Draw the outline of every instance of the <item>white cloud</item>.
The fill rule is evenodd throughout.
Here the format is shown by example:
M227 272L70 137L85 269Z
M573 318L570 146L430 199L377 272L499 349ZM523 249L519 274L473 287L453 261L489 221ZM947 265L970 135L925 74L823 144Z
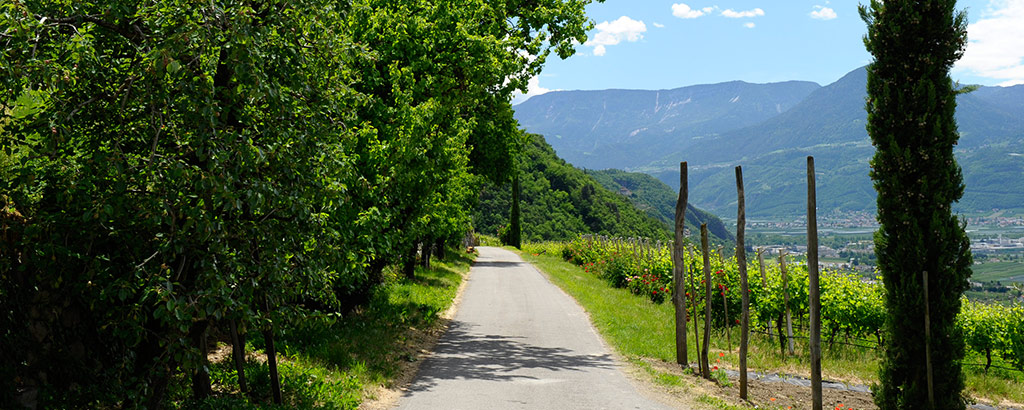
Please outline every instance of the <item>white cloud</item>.
M672 4L671 8L674 16L679 18L690 19L701 17L713 11L713 7L705 7L701 9L692 9L688 4L683 3Z
M664 25L656 22L652 22L653 26L657 28L663 28L666 26Z
M528 85L528 92L524 94L520 92L515 92L511 104L516 105L526 101L530 98L535 96L544 94L551 91L557 91L540 86L538 77L534 77L529 80Z
M749 28L755 28L756 24L752 22L748 22L744 24L744 27Z
M968 44L964 55L955 68L959 71L966 71L978 76L1001 81L1000 85L1006 86L1024 83L1024 23L1024 0L991 0L987 11L982 18L968 27Z
M826 7L819 5L814 6L814 10L809 13L810 17L814 19L825 20L830 20L834 19L838 17L836 13L833 8Z
M755 9L743 11L736 11L731 9L727 9L720 14L723 16L729 18L747 18L751 17L764 16L765 14L764 10L760 8L755 8Z
M596 25L597 32L583 45L595 47L593 52L595 56L603 56L606 52L606 46L616 45L623 41L630 42L636 42L643 38L643 33L647 31L646 24L642 21L634 20L626 16L623 16L612 22L605 21Z

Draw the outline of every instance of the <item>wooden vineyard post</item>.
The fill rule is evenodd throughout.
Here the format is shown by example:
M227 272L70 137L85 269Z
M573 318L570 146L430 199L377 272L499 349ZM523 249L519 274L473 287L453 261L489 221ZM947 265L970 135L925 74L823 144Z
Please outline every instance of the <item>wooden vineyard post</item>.
M696 270L696 264L694 263L694 270L687 269L690 284L689 288L691 289L690 298L690 305L692 309L692 314L691 316L694 327L694 331L695 349L698 356L698 372L699 374L704 367L704 362L701 358L701 343L699 337L700 333L699 333L697 317L698 316L696 298L697 289L695 284L693 271ZM692 248L690 248L690 257L688 260L693 261L695 260L693 256Z
M739 360L740 370L740 398L747 401L747 357L749 322L749 299L744 239L745 229L745 204L744 191L741 166L737 166L735 170L738 195L738 210L736 242L736 256L740 278L741 296L742 305L741 310L741 327Z
M701 223L701 241L703 257L703 268L705 288L705 310L703 344L701 352L702 363L702 372L705 378L710 379L710 367L708 358L711 326L711 305L712 297L710 263L709 252L707 223Z
M818 245L816 211L816 189L815 184L814 161L813 156L807 156L807 182L808 186L807 209L807 230L808 252L807 256L809 281L810 347L812 406L812 410L822 410L822 403L820 332L821 321L820 312L820 294L818 256Z
M757 255L759 263L759 268L761 276L762 289L767 290L766 271L764 259L764 251L766 251L762 248L758 250ZM767 329L769 338L773 337L772 336L772 322L769 318L767 325Z
M786 255L784 250L780 252L779 259L780 270L782 275L782 281L785 309L786 333L786 338L788 345L789 356L794 354L792 323L790 304L790 296L788 290L788 274L786 264Z
M672 300L675 311L675 327L676 361L685 368L689 367L687 347L686 323L685 282L684 270L686 269L684 258L684 244L685 214L688 198L687 173L687 162L680 162L680 190L676 205L675 222L675 235L672 248L673 264L673 291Z
M731 353L731 324L729 320L727 299L725 294L726 288L723 280L719 282L720 290L720 294L722 297L723 303L724 317L723 322L727 339L727 348ZM724 279L724 270L725 266L724 257L724 245L718 245L718 259L723 272L722 276Z

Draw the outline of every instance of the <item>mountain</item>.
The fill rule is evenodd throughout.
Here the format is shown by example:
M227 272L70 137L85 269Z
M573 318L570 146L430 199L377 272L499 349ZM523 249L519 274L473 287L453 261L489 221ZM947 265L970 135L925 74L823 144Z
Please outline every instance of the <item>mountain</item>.
M643 237L666 240L672 235L669 225L639 209L625 196L607 189L592 176L562 160L541 135L530 135L529 142L520 155L519 160L523 238L530 241L571 239L577 235L591 233L610 236ZM507 224L511 201L511 184L499 186L489 184L483 189L473 216L474 227L481 233L495 234L501 226ZM698 232L692 223L704 220L711 226L724 227L718 231L722 236L714 235L717 243L732 241L719 218L697 209L687 214L691 232ZM672 192L667 186L647 175L638 175L649 184L660 184L660 191Z
M805 212L806 156L813 155L816 160L819 213L858 211L873 212L875 193L869 177L869 161L874 152L865 128L866 69L862 67L851 72L834 83L815 89L788 110L755 123L715 133L697 136L678 131L664 136L668 140L687 141L698 138L701 143L688 145L677 150L664 150L659 158L635 156L627 162L609 160L605 163L591 159L588 166L598 169L618 167L654 175L674 189L678 186L678 164L682 159L690 163L691 202L719 215L735 214L735 187L733 166L743 165L746 188L747 215L754 217L793 218ZM983 87L958 97L957 116L961 138L957 153L967 184L965 196L956 209L964 213L994 209L1024 209L1024 185L1020 178L1024 170L1024 86L1010 87ZM587 139L585 130L578 130L575 139Z
M770 84L755 84L736 81L718 84L693 86L669 90L647 91L637 90L569 91L553 92L534 97L515 107L516 119L530 132L545 135L561 157L577 166L594 169L633 167L638 159L660 159L665 153L683 150L705 138L763 121L789 109L820 87L817 83L796 81Z

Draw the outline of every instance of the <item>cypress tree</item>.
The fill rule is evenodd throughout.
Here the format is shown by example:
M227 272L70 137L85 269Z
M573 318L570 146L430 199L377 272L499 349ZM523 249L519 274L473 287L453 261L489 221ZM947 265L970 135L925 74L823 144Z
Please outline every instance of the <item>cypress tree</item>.
M869 30L863 42L875 59L868 67L867 130L877 151L871 162L871 176L878 194L877 204L880 229L875 235L875 249L885 288L886 315L884 355L879 372L879 384L873 388L875 403L882 409L929 409L929 384L933 385L935 409L964 409L964 376L960 368L964 353L963 337L954 324L962 293L967 290L972 260L963 221L952 213L951 204L960 199L964 191L963 176L952 151L959 137L954 117L957 92L949 76L949 68L962 56L966 41L966 15L955 9L955 0L912 1L904 0L872 0L870 6L861 6L860 13ZM926 327L930 330L930 340L925 341Z

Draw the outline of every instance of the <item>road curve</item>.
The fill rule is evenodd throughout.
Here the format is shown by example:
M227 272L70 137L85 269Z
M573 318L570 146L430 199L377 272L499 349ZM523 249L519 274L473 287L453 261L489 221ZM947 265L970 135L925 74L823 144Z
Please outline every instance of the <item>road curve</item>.
M479 247L479 256L471 271L461 304L448 330L436 346L434 354L425 360L416 377L399 401L398 409L440 409L445 410L474 409L667 409L667 407L643 397L625 376L594 329L580 306L516 254L499 248Z

